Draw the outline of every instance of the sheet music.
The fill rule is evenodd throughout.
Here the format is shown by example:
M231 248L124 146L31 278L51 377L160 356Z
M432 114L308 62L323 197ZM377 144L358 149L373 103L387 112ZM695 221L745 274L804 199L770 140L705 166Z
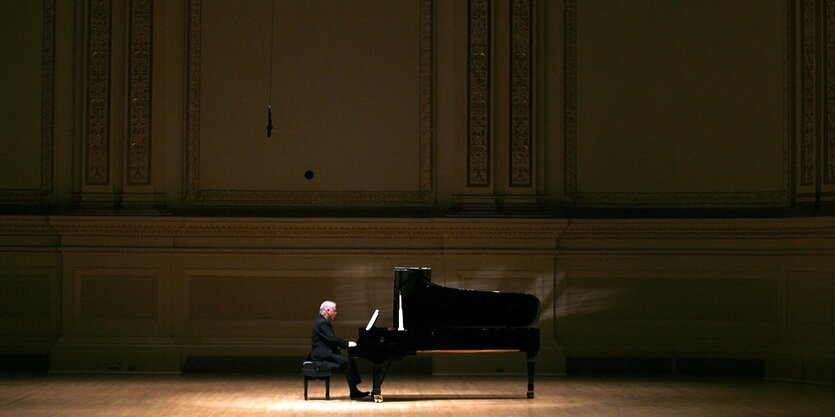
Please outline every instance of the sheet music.
M375 310L365 329L367 331L371 329L374 325L378 317L379 313L379 309L375 309Z

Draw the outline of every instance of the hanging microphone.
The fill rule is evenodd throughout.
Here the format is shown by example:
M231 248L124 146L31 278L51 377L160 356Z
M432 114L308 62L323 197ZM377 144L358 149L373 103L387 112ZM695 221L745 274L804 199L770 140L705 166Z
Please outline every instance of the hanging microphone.
M267 138L271 137L271 131L273 130L272 117L271 106L268 106L268 122L266 126Z

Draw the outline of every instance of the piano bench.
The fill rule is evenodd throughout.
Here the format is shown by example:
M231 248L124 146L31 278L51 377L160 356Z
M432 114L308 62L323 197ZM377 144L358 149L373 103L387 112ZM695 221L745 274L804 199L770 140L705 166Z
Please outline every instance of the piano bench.
M329 393L330 385L330 378L332 374L332 369L328 363L323 363L316 361L303 361L302 374L304 377L304 399L308 401L308 382L311 380L325 380L325 395L326 401L330 399Z

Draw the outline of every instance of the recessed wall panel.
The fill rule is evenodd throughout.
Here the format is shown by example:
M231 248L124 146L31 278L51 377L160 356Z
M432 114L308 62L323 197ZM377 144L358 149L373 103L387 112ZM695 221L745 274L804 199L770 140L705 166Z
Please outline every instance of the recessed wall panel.
M833 281L831 273L806 274L792 273L787 280L787 322L789 326L800 325L821 325L831 329L833 320Z
M570 0L566 5L567 45L567 190L579 204L658 206L696 206L783 205L788 204L789 178L789 104L787 92L791 83L787 64L789 28L784 1L643 1L591 2Z
M291 205L306 203L333 205L425 204L432 192L431 153L432 1L425 0L328 2L285 0L267 2L208 1L190 1L188 140L187 151L189 198L194 204Z
M253 268L231 268L222 260L211 269L187 269L183 271L178 307L175 311L179 332L186 336L217 337L221 336L264 337L286 340L309 340L311 326L321 303L327 299L338 304L339 318L333 325L338 333L355 334L357 328L366 324L374 309L380 309L380 326L391 323L393 276L391 269L358 269L347 266L337 269L325 269L309 265L303 269L293 262L288 263L294 266L289 269L276 268L276 263L257 258L249 260ZM323 260L322 265L334 262L333 260Z
M321 290L307 277L231 276L233 275L205 276L194 275L189 278L189 318L193 320L292 320L304 317L306 312L311 316L315 313L315 304Z
M44 42L44 36L54 36L52 28L44 25L43 21L53 19L50 13L52 1L0 2L0 50L4 51L0 66L0 133L5 151L0 153L0 198L4 195L3 190L37 190L41 188L42 164L52 160L42 160L42 135L44 126L41 121L46 112L47 126L51 126L51 103L44 107L44 91L52 91L51 78L44 79L44 74L51 74L52 68L43 66L52 62L52 48ZM45 143L52 143L50 135Z
M699 276L672 271L667 273L654 271L613 271L597 273L574 271L568 273L565 295L569 320L592 320L619 321L623 320L654 321L662 320L683 321L775 322L778 317L778 280L774 276L753 277L751 273L742 274L729 271L721 273L705 273Z
M18 320L36 322L44 324L49 322L52 313L51 309L52 291L52 277L45 271L38 273L32 273L32 271L7 271L0 273L0 320Z
M80 310L80 320L100 319L113 320L127 319L132 320L158 320L159 297L158 292L158 279L155 274L141 275L127 274L114 271L109 274L103 272L95 273L83 273L78 277Z

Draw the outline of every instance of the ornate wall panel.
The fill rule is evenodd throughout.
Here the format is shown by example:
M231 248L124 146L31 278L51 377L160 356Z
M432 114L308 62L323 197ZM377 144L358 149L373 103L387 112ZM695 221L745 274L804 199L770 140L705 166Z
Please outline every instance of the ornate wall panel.
M800 15L800 49L799 58L801 62L799 78L800 98L800 138L796 148L798 165L797 170L797 201L802 202L813 202L817 204L835 199L835 134L831 127L835 121L835 50L835 2L828 0L805 0L800 3L799 11Z
M129 125L127 152L127 177L126 181L128 185L149 185L151 181L150 167L151 163L151 94L153 43L152 33L153 19L153 0L132 0L130 4L129 69L129 95L128 99Z
M802 4L802 27L801 38L802 45L801 102L801 127L799 153L799 180L798 197L807 194L815 195L816 184L816 159L817 151L818 119L816 92L817 75L816 52L816 25L815 0L804 0Z
M625 26L630 32L628 42L625 35L612 43L613 31L602 34L591 27L604 28L611 12L587 3L568 0L565 4L565 185L566 203L581 206L624 207L686 207L691 208L789 206L791 191L791 87L793 82L788 63L792 25L787 2L756 3L758 9L754 15L764 23L762 37L768 37L768 48L748 48L749 37L718 43L706 56L698 55L705 42L696 41L694 32L681 28L657 35L656 42L647 34L650 24ZM682 22L694 25L703 19L716 21L709 27L721 34L731 30L733 16L752 11L735 3L705 2L677 8L652 9L654 24L662 30ZM768 64L756 67L756 78L746 77L741 69L749 59L741 60L742 51ZM716 110L715 103L728 103L741 100L735 107L747 109L739 114ZM722 74L750 81L744 85L712 74ZM690 63L698 58L702 70L695 71ZM768 127L761 122L763 113L770 113ZM740 87L733 94L722 83ZM677 113L669 110L675 106L681 107ZM757 94L764 94L762 99L751 98ZM755 86L753 78L764 84ZM761 105L761 111L751 111Z
M433 206L435 197L433 162L433 27L434 2L430 0L408 3L396 13L381 14L380 10L394 6L387 2L340 3L340 8L352 8L349 20L316 32L321 38L319 45L300 49L307 42L314 42L310 36L300 37L300 30L288 22L287 12L302 15L316 25L333 17L330 9L316 11L313 3L276 3L276 20L253 22L258 28L247 33L255 43L269 44L269 24L275 25L275 49L254 49L253 54L265 55L253 67L274 59L276 73L304 77L303 82L275 87L272 109L276 129L268 142L263 138L262 115L266 124L266 108L257 108L257 116L238 108L250 105L249 94L260 102L262 91L260 83L228 77L215 82L225 71L218 68L226 63L217 56L224 42L236 42L216 34L219 26L234 25L233 19L260 15L255 4L237 11L242 17L221 13L222 8L232 6L209 0L189 0L188 5L186 152L186 202L189 207L250 207L272 209L303 207L333 208L362 207L420 208ZM385 60L392 65L413 60L417 71L387 73L382 64L364 61L369 45L357 45L356 36L343 39L353 44L339 49L332 62L316 65L323 51L336 47L327 40L342 27L349 24L363 36L369 36L377 25L372 21L377 16L415 19L395 34L414 44L414 49L399 44L406 58ZM372 113L380 131L393 132L395 120L407 113L407 123L396 128L400 133L374 141L375 132L363 133ZM344 107L342 92L317 90L332 83L338 88L357 89L350 107ZM244 141L242 146L233 146L231 152L241 152L241 158L228 158L229 140ZM403 156L403 149L413 149L417 158ZM287 76L274 75L272 79L286 83ZM395 38L375 36L376 41L383 42ZM313 71L291 72L308 65ZM394 101L389 107L379 104L390 99ZM286 54L300 54L298 59L287 58ZM364 108L364 102L373 103L374 108ZM352 67L339 69L339 62ZM215 23L212 27L205 26L206 20ZM395 147L397 140L409 142ZM375 88L379 100L372 100ZM394 84L404 91L393 91ZM305 89L312 94L297 94ZM356 167L357 161L369 163ZM358 53L352 60L347 54ZM398 164L398 158L408 158Z
M575 0L566 0L564 10L565 64L564 79L565 87L564 114L565 123L564 178L564 192L569 203L573 203L577 190L577 105L576 101L577 93L577 15L577 5Z
M111 29L112 21L110 0L92 0L88 3L87 28L87 43L86 106L87 110L85 136L86 140L84 148L84 185L108 185L110 180L110 93Z
M491 184L490 172L491 156L491 88L490 69L492 64L490 52L491 48L491 10L492 3L488 0L470 0L469 5L469 46L468 57L469 61L468 84L468 179L467 184L471 187L485 187Z
M532 4L530 0L513 0L511 4L511 111L510 152L509 170L510 174L509 183L510 187L528 187L532 185L534 172L533 161L534 150L533 143L533 37L533 31Z
M40 91L40 96L38 100L40 105L37 131L40 137L34 139L39 145L39 149L36 153L36 159L28 162L40 167L34 173L34 187L24 185L5 188L0 186L0 204L13 206L22 205L28 206L33 205L41 206L51 204L53 196L53 186L54 112L55 45L56 28L55 17L56 4L54 0L43 0L40 7L42 12L40 26L41 35L40 56ZM8 175L18 178L24 176L22 172L12 172ZM16 150L10 154L19 158L24 157ZM9 37L19 42L18 34L14 34ZM9 102L14 106L21 106L20 102ZM7 97L14 101L18 100L14 97ZM22 65L24 60L17 61ZM10 18L19 18L18 15Z
M152 155L152 130L153 50L154 0L88 0L85 4L85 47L84 98L86 106L83 115L84 131L81 137L80 189L73 190L72 198L77 211L95 213L130 212L134 214L160 214L163 206L162 194L150 186L162 183L160 178L153 178L154 157L162 161L164 155Z
M826 91L825 103L826 109L826 134L824 138L822 151L823 167L822 179L824 191L830 199L835 197L835 1L827 0L825 3L825 27L823 31L826 35L825 46L825 61L826 69L825 73Z

